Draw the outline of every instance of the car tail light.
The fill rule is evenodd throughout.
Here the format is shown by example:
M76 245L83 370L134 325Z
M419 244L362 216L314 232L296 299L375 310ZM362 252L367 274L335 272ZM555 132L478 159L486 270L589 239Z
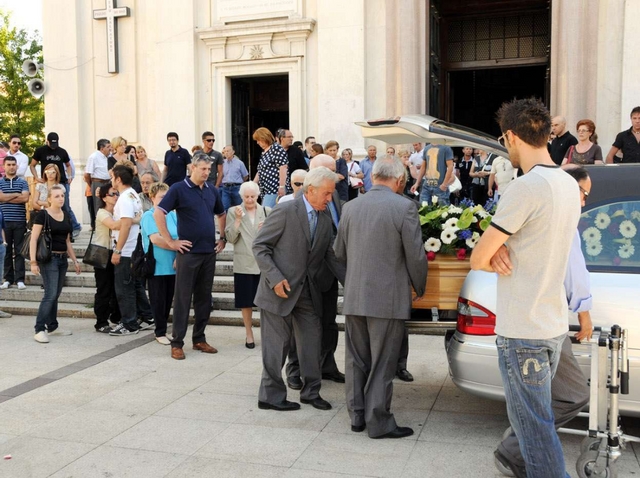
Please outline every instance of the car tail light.
M495 314L482 307L474 302L460 297L458 300L458 309L457 330L462 333L472 335L482 335L486 336L495 334L494 330L495 326Z

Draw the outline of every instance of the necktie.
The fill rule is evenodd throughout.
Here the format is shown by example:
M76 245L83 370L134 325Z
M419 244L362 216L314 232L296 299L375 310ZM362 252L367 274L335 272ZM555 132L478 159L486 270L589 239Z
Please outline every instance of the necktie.
M314 240L317 224L317 212L316 210L312 210L308 212L309 220L310 234L311 240L312 245Z

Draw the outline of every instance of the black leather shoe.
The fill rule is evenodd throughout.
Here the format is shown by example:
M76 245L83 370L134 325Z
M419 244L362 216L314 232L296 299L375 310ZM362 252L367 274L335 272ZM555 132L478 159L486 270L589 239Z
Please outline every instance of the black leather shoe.
M414 431L408 427L396 427L396 429L383 435L378 436L374 437L369 437L374 439L393 438L401 438L413 435Z
M517 464L511 461L502 453L498 449L494 451L495 463L497 468L505 475L505 471L510 472L517 478L526 478L526 467ZM503 469L498 465L502 465Z
M414 378L410 372L406 369L401 369L403 370L398 370L396 373L396 377L405 382L410 382L414 381Z
M287 379L287 383L290 389L295 390L300 390L303 388L303 384L300 378L301 377L288 377Z
M330 403L318 396L317 398L309 400L303 399L299 400L304 404L309 404L313 406L315 408L321 410L330 410L332 407Z
M334 371L336 372L328 373L323 373L322 375L322 379L326 380L330 380L339 383L345 383L345 375L338 371Z
M300 404L295 402L291 402L286 400L278 404L271 404L266 402L258 401L258 408L264 410L289 411L300 410Z
M245 347L248 349L253 349L255 348L255 344L254 342L248 343L250 342L245 342Z
M359 433L364 431L366 426L367 425L351 425L351 431L354 432Z

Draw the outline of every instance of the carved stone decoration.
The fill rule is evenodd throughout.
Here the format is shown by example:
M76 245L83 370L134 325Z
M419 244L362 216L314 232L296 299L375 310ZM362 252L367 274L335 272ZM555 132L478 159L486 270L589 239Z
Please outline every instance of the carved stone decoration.
M255 45L251 48L250 53L250 57L252 60L261 59L263 58L264 54L262 47L259 45Z

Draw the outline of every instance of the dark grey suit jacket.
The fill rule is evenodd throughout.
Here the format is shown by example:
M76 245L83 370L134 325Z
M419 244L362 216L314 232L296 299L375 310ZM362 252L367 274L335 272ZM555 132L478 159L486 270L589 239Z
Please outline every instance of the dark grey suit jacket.
M337 258L347 264L343 309L344 315L351 315L408 320L410 316L412 302L411 285L419 296L424 295L427 273L427 265L418 214L415 206L410 200L399 195L382 185L375 185L367 193L345 204L334 247Z
M283 316L290 314L299 298L304 282L308 280L315 311L320 316L322 312L322 298L321 291L317 284L318 274L325 263L332 270L336 277L344 277L344 265L338 262L331 247L332 233L331 219L325 214L319 213L314 243L312 246L307 212L303 198L299 197L294 200L278 205L269 215L253 244L253 251L261 273L260 282L254 303L259 307L275 314ZM291 288L288 299L281 299L272 289L286 278Z

